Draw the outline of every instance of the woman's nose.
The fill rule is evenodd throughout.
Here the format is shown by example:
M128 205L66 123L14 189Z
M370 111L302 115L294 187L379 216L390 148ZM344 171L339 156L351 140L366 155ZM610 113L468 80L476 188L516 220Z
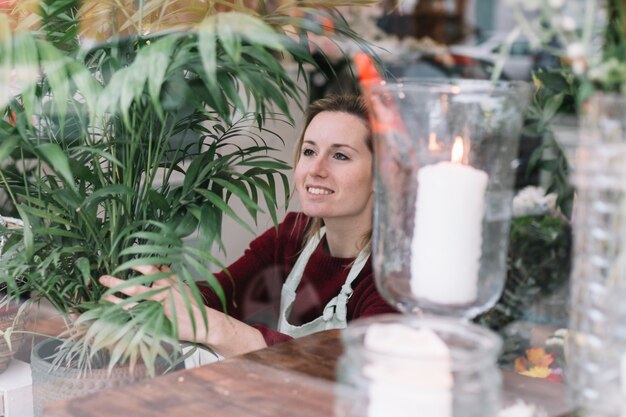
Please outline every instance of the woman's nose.
M325 160L325 158L319 157L314 159L310 168L310 172L312 175L319 176L326 176L328 171L327 168L327 164Z

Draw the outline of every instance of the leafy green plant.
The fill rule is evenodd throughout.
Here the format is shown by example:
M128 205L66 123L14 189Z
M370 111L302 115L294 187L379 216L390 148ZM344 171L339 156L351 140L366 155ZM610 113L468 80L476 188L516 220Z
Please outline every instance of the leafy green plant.
M105 352L109 368L120 362L143 362L152 368L157 357L169 358L169 350L177 350L177 327L167 319L161 304L146 300L158 290L130 298L118 306L100 300L106 291L96 280L105 273L120 276L130 285L148 285L165 275L135 276L131 267L143 264L170 264L176 273L176 285L189 287L188 310L193 302L202 302L198 285L208 285L224 302L222 290L210 272L212 264L222 267L212 254L223 248L221 227L224 215L234 218L245 230L263 209L277 222L277 190L289 191L284 171L288 165L272 156L271 133L264 127L267 121L283 115L290 121L288 101L300 99L302 91L280 60L288 56L295 62L299 76L307 76L302 66L313 62L307 42L307 33L360 40L329 2L288 4L268 12L263 1L254 9L238 1L199 2L158 0L135 2L86 2L45 0L34 14L18 7L0 19L2 74L24 68L36 68L32 82L23 83L19 94L8 97L0 126L0 162L9 156L35 160L34 174L27 176L15 171L0 170L0 184L10 197L25 226L20 231L0 229L8 239L0 268L0 278L13 298L25 293L50 302L66 319L69 328L56 364L76 363L83 368L90 367L90 359ZM80 22L104 10L123 19L81 31ZM250 218L240 218L229 205L231 199L241 200ZM24 30L11 30L11 16L21 16L22 22L33 23ZM197 231L199 245L191 246L184 240ZM208 326L206 317L194 326Z
M542 144L532 152L526 172L541 171L548 173L546 188L546 193L555 193L557 197L557 206L566 217L571 218L574 190L569 179L569 166L566 153L562 145L555 136L555 119L561 114L575 114L577 105L579 83L570 70L557 69L540 70L532 75L539 87L535 92L527 113L524 133L530 136L542 138Z
M543 0L536 2L513 0L512 4L519 28L534 44L560 59L560 67L537 71L533 76L538 88L529 110L529 123L526 129L527 134L543 137L543 145L534 152L528 170L541 170L548 174L547 192L555 192L558 196L558 205L566 216L571 217L574 192L568 178L569 165L563 147L555 138L557 131L563 127L559 125L560 116L565 115L575 118L587 100L595 91L621 93L626 92L626 71L623 63L626 56L626 10L623 0L611 0L604 2L582 1L557 1Z
M567 283L571 266L571 247L572 243L571 228L564 219L550 214L545 215L516 217L512 219L507 257L507 279L503 293L497 304L488 312L478 318L479 323L499 331L504 329L510 323L523 317L529 306L540 298L549 296Z

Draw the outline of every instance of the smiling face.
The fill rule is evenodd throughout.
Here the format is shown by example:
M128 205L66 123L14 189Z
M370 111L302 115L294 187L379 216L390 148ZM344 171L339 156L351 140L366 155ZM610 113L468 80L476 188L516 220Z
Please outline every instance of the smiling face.
M323 218L325 223L339 220L353 222L354 225L371 225L373 205L373 187L372 154L366 141L370 133L363 120L356 116L345 112L323 111L312 119L304 134L302 145L294 175L302 210L307 216Z

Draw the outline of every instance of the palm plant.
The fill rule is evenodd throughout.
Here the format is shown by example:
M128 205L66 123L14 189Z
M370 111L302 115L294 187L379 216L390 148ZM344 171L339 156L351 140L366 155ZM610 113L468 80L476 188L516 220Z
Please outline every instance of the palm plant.
M106 351L109 368L122 361L133 365L140 360L152 367L158 357L168 358L168 346L177 349L177 327L168 320L161 304L146 300L152 293L129 298L119 306L100 301L105 292L96 279L106 273L126 278L128 285L149 285L163 275L135 276L130 268L142 264L168 264L176 271L175 285L189 287L187 305L202 301L198 285L208 285L224 301L221 289L211 273L212 265L220 266L213 252L222 248L221 227L224 215L234 218L245 229L265 209L277 223L278 189L288 193L287 164L273 157L265 122L283 115L290 122L288 100L300 100L302 91L281 62L287 56L295 62L299 76L307 77L302 65L313 63L306 33L360 40L328 1L286 3L271 11L262 0L253 7L238 0L206 2L184 0L100 1L47 0L16 2L0 18L0 76L19 91L0 91L0 103L5 120L0 121L0 159L32 160L31 170L0 170L0 184L10 198L25 226L19 231L0 228L0 233L8 237L0 268L0 281L13 298L29 292L34 300L47 299L65 318L69 328L56 363L88 366L92 357ZM240 199L251 217L242 219L228 205L231 199ZM200 244L192 246L184 240L197 231ZM210 326L205 319L195 326ZM345 0L352 5L361 0Z

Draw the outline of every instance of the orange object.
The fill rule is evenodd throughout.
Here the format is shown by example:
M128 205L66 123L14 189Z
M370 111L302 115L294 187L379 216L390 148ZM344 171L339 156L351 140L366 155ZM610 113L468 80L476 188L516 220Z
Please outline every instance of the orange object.
M354 57L354 61L359 81L362 87L364 87L364 84L368 84L374 82L381 83L382 79L371 57L363 52L358 52Z
M16 113L12 111L11 111L9 116L9 120L8 121L11 126L15 126L16 122Z
M401 116L392 96L385 94L384 103L380 96L374 96L371 91L371 87L376 85L381 86L385 84L385 82L378 71L371 57L361 51L354 56L354 61L360 85L366 100L370 105L372 112L370 117L372 128L374 133L384 134L392 132L397 132L403 135L407 136L407 131Z
M415 154L409 133L405 125L399 108L392 92L385 87L386 83L377 69L371 57L364 53L359 53L354 56L355 67L363 95L370 110L370 125L375 138L375 148L385 147L385 152L380 152L377 161L378 169L388 174L384 177L391 178L406 175L406 167L416 166ZM375 95L372 90L373 86L378 88ZM385 187L393 187L393 184L382 185Z
M526 350L526 355L517 358L514 363L515 372L521 375L537 378L544 378L553 382L561 382L561 370L550 368L554 361L554 356L551 354L546 352L544 348L532 348Z
M335 27L333 19L329 17L322 17L320 20L321 26L329 33L335 33Z

